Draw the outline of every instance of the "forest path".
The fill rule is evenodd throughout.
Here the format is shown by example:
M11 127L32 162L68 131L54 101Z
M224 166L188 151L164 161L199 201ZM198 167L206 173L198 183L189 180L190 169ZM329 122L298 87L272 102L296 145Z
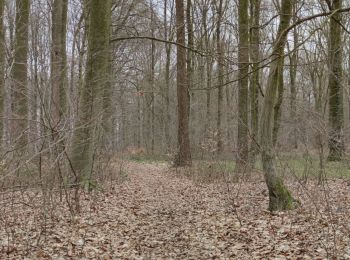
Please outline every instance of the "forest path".
M200 255L208 257L221 256L226 249L226 257L231 257L238 251L234 249L235 240L230 239L230 229L237 229L239 222L233 213L228 214L225 199L220 195L224 194L215 185L196 185L186 178L177 173L167 165L162 163L152 164L145 163L141 164L128 163L127 170L129 179L122 192L127 199L128 203L124 205L128 208L128 214L131 218L135 227L130 233L132 237L131 245L136 243L146 257L155 259L160 256L167 258L175 257L180 259L195 258ZM231 250L227 250L231 246Z
M227 184L223 183L197 183L164 163L137 163L129 162L126 170L130 179L121 187L120 195L126 199L119 199L127 211L124 215L129 217L123 244L129 253L135 254L146 259L265 259L269 258L278 259L315 259L330 254L334 254L350 260L350 243L349 234L349 226L343 225L348 217L349 206L342 212L332 216L323 207L326 203L316 199L324 197L322 187L311 185L308 189L315 197L307 198L297 183L288 183L294 190L294 196L303 196L305 208L301 208L292 212L285 212L272 215L266 211L268 202L266 185L260 178L246 183ZM336 194L327 198L335 205L347 205L344 201L340 203L341 194ZM346 184L336 181L328 184L332 186L331 190L346 189ZM334 223L332 228L338 232L337 239L329 229L329 221ZM315 211L311 208L320 202L319 209ZM345 241L336 245L332 242L338 239ZM126 251L121 254L125 255Z
M268 201L265 183L259 178L254 178L248 182L227 184L223 182L209 183L195 181L184 174L184 170L178 171L163 163L140 163L126 161L122 163L128 179L119 183L112 182L104 192L81 193L81 213L73 218L64 202L60 204L56 197L56 205L50 212L52 218L43 218L43 212L41 193L29 191L25 193L12 194L16 203L8 204L0 217L0 259L151 259L327 259L331 255L338 259L350 259L350 225L348 220L350 213L350 199L348 183L341 180L328 181L326 189L310 182L304 189L295 182L287 182L293 193L302 201L302 207L294 211L272 214L266 211ZM116 175L120 170L120 164L116 163L115 168ZM187 170L192 174L196 167Z

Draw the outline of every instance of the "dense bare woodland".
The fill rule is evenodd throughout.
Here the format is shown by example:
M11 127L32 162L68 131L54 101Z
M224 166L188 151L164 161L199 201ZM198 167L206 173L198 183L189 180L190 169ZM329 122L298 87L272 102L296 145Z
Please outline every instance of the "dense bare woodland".
M350 0L344 0L77 0L0 0L0 211L0 259L350 259L350 146Z

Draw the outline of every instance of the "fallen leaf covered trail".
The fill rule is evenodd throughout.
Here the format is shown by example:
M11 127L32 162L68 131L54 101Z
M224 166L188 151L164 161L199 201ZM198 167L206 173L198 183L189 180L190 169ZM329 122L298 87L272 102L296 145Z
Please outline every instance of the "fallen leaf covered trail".
M265 183L258 178L254 181L228 185L224 183L197 183L172 169L163 163L140 163L128 162L125 168L128 178L123 183L115 184L111 190L105 193L97 192L91 195L84 195L81 201L82 209L80 216L70 220L69 212L58 207L53 210L54 218L43 222L41 209L34 210L28 207L20 207L11 211L11 215L1 217L2 226L0 236L2 249L0 257L17 259L25 256L31 259L194 259L320 259L335 256L341 259L350 259L349 226L348 222L350 199L347 183L340 181L329 182L329 190L335 191L326 195L331 200L326 203L317 200L323 198L322 189L316 185L308 187L308 194L314 194L312 198L308 198L297 183L288 183L292 190L303 202L303 207L295 211L276 214L272 215L266 211L268 201ZM332 214L329 214L324 205L332 205ZM6 239L10 231L13 236L11 240ZM312 206L318 204L317 210Z
M301 257L306 258L323 257L330 253L333 238L325 219L310 216L310 212L297 211L272 215L266 212L267 205L266 188L264 182L258 181L232 187L228 190L226 184L197 184L168 168L166 164L130 164L128 170L130 180L125 191L132 200L130 213L140 217L134 219L136 227L133 234L133 242L144 257L153 259L164 258L193 259L219 258L224 259L259 259L268 257L293 258ZM337 249L340 255L347 257L350 248L343 242ZM237 191L239 193L237 205L234 205L230 197L235 196ZM233 212L232 207L238 207L239 217ZM338 221L348 216L346 215L339 215ZM345 232L338 237L345 237L350 233ZM331 245L324 246L327 242Z
M126 193L130 191L132 199L131 214L143 217L135 219L137 228L135 238L146 257L156 258L160 256L174 258L195 258L201 256L213 257L218 256L223 256L222 251L227 247L222 243L220 244L219 235L225 236L225 233L215 232L221 228L223 232L226 226L237 227L238 221L233 215L229 216L225 213L224 200L218 196L214 197L210 196L211 192L221 194L213 187L210 194L207 187L203 188L192 184L188 179L175 176L169 173L166 165L144 165L134 165L129 172L130 180Z

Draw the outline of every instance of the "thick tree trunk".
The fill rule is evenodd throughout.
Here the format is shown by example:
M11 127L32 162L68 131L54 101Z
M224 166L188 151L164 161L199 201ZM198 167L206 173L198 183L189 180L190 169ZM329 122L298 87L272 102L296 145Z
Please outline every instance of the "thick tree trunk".
M27 86L27 66L28 44L28 29L30 6L30 0L16 0L16 19L15 42L14 64L12 70L12 79L13 83L12 88L12 92L13 96L12 101L12 109L13 117L17 120L13 121L12 137L12 141L15 141L15 145L18 151L20 152L24 151L24 148L28 141L27 126L28 126L27 119L28 115Z
M99 119L102 112L102 103L101 101L106 82L108 81L108 74L109 44L111 5L109 0L102 1L98 0L90 0L90 8L87 62L85 76L85 81L81 93L81 100L79 104L78 118L75 124L73 139L71 161L76 175L78 184L88 184L90 179L90 175L92 171L92 163L94 146L95 142L98 138Z
M176 0L176 25L177 43L180 45L177 45L177 88L178 110L178 149L179 149L177 157L175 161L175 166L182 166L191 165L192 162L191 157L190 145L189 130L189 115L190 101L188 85L186 63L186 49L180 46L185 44L185 28L184 9L184 5L183 0Z
M245 172L248 161L248 150L249 152L248 143L248 81L249 59L249 31L248 0L240 0L238 6L239 4L239 18L238 16L239 24L239 35L238 58L238 69L238 122L238 152L236 162L236 167L235 171L239 173Z
M329 152L328 161L338 161L342 158L344 151L343 122L344 122L343 107L343 90L341 85L342 73L342 35L341 14L336 12L330 19L329 60L329 122L330 126L329 141ZM341 8L342 4L342 0L333 0L332 5L332 10L336 10Z
M285 30L289 25L292 14L292 2L288 0L282 0L282 4L280 16L280 23L277 36L276 37L276 41L273 46L273 52L272 54L267 86L266 88L264 101L260 123L260 143L261 147L263 168L265 179L269 192L269 208L271 211L280 210L287 210L293 208L293 199L288 189L284 186L282 178L277 172L274 165L273 136L274 114L274 105L277 97L280 66L281 64L280 59L283 55L284 51L284 47L287 39L287 34Z

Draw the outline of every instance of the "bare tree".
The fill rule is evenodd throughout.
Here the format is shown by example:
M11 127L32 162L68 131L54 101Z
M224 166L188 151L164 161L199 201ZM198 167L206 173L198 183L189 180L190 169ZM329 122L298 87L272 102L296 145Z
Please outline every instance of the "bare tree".
M293 199L289 191L285 186L281 177L276 170L274 164L273 128L274 124L274 100L276 99L278 91L278 85L281 62L281 56L283 58L284 48L287 38L287 33L286 29L289 26L292 15L292 2L287 0L282 0L282 4L280 12L280 22L276 39L273 45L273 51L271 57L271 62L270 66L267 86L266 88L264 102L261 116L260 129L261 146L263 170L264 171L265 179L269 192L269 208L271 211L280 210L284 210L292 208L293 204Z
M189 120L190 98L189 94L187 74L186 63L186 49L181 46L185 46L185 28L184 9L184 5L183 0L176 0L176 22L177 48L177 87L178 109L178 149L179 149L175 163L176 166L183 166L192 164L190 147L189 128Z

